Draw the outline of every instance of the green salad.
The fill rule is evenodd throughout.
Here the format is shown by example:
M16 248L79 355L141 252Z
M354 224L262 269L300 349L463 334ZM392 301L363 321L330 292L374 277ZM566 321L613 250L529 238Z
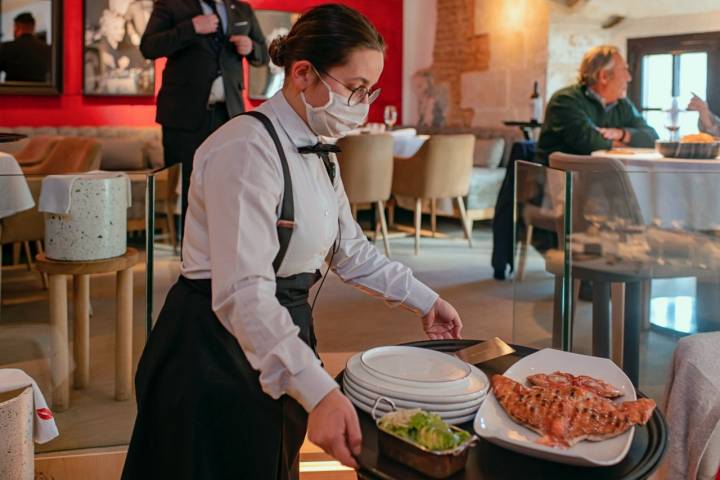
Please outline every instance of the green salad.
M381 418L378 425L381 429L399 436L432 451L441 451L454 449L470 438L470 434L466 431L453 429L436 414L431 413L418 409L407 409L388 413Z

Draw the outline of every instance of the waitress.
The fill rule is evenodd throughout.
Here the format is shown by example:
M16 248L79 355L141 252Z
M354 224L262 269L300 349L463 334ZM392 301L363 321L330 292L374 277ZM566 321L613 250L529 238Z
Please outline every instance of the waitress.
M363 123L380 89L373 89L383 70L385 41L368 20L358 12L342 5L323 5L303 14L286 37L277 38L270 46L271 61L285 69L286 79L282 90L252 113L234 118L208 138L196 152L190 188L181 277L171 289L141 358L136 379L138 412L122 479L299 479L299 450L307 430L308 438L345 465L357 467L353 457L360 452L361 435L356 411L318 360L308 294L327 255L331 267L342 280L392 304L407 307L422 316L422 327L431 339L459 338L462 323L455 309L414 277L408 268L379 254L353 219L334 157L328 154L334 146L320 144L320 136L337 137Z

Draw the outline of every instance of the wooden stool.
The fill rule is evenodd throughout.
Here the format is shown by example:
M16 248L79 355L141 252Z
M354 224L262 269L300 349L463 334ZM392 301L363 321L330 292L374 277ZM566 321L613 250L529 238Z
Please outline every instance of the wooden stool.
M128 400L132 393L132 332L133 286L132 267L140 260L137 249L128 248L125 254L121 256L97 261L58 261L47 259L43 253L36 256L37 269L49 275L50 318L51 330L51 362L53 393L53 409L60 411L69 408L69 374L67 289L66 276L73 275L74 319L74 357L76 365L74 376L74 386L79 389L88 386L89 379L89 275L94 274L117 272L116 301L116 323L115 396L116 400Z

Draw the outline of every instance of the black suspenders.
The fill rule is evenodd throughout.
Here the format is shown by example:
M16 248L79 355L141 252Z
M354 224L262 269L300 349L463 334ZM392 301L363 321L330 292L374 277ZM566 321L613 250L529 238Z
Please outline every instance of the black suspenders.
M292 183L286 156L276 131L270 119L263 114L257 111L249 111L242 114L252 116L261 122L274 142L278 152L282 167L284 182L284 191L280 214L277 223L277 228L279 244L279 250L273 262L273 270L277 273L287 252L294 227L294 207Z

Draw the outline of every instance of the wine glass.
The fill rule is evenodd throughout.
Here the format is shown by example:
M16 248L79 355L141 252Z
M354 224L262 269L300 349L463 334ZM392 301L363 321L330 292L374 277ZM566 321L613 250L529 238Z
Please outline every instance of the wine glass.
M386 105L384 111L384 122L388 130L392 130L393 126L397 123L397 110L395 106L391 105Z

